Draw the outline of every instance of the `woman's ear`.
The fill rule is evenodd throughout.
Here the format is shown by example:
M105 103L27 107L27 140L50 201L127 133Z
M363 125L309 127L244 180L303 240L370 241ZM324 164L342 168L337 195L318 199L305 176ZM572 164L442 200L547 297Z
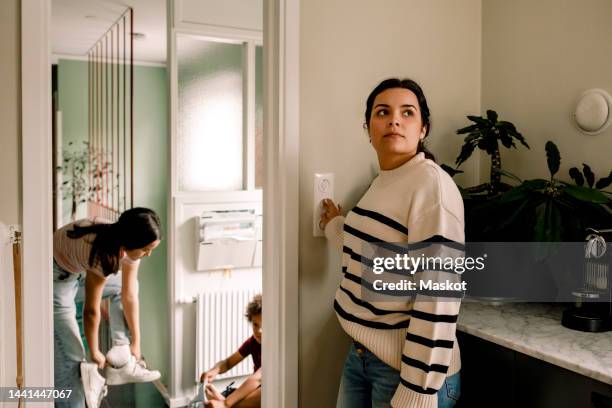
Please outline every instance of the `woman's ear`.
M362 126L364 130L365 130L368 135L369 141L371 144L372 140L371 135L369 133L369 129L368 124L364 122Z
M425 137L427 133L427 126L423 126L421 131L420 140L423 140Z

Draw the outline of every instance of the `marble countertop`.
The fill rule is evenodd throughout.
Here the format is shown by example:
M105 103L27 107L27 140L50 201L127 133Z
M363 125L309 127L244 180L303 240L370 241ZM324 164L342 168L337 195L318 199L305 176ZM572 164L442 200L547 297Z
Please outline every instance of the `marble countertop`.
M529 303L508 303L496 306L472 301L466 301L462 303L457 326L458 330L547 362L567 369L608 384L612 385L612 332L596 333L586 333L565 328L561 324L562 305Z

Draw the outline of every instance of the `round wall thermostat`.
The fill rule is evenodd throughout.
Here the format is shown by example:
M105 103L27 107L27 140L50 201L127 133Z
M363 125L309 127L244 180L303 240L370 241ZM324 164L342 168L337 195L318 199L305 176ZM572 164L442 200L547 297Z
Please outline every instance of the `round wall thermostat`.
M590 135L595 135L604 131L612 122L612 96L604 90L600 89L591 89L584 92L580 97L578 101L573 115L576 126L581 132Z

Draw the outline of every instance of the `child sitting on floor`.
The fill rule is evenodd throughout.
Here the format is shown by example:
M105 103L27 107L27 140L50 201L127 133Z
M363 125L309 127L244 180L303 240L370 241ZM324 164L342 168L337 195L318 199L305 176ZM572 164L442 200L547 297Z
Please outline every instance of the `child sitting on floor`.
M227 407L234 407L245 408L255 407L259 408L261 403L261 351L262 329L262 299L261 295L256 295L247 307L245 316L252 325L253 335L243 343L239 350L234 353L226 359L219 362L213 367L201 375L201 381L207 384L205 390L208 401L204 406L208 408ZM225 373L240 362L251 354L254 365L254 373L246 379L242 385L226 397L221 394L211 383L218 374Z

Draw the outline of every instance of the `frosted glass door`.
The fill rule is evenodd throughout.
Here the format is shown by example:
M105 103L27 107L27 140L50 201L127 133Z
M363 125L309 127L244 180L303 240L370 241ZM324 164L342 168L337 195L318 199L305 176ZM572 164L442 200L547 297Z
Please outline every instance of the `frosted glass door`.
M207 41L186 36L178 36L177 41L178 85L178 113L177 122L178 138L177 142L178 166L178 182L180 190L189 192L243 190L243 45Z

